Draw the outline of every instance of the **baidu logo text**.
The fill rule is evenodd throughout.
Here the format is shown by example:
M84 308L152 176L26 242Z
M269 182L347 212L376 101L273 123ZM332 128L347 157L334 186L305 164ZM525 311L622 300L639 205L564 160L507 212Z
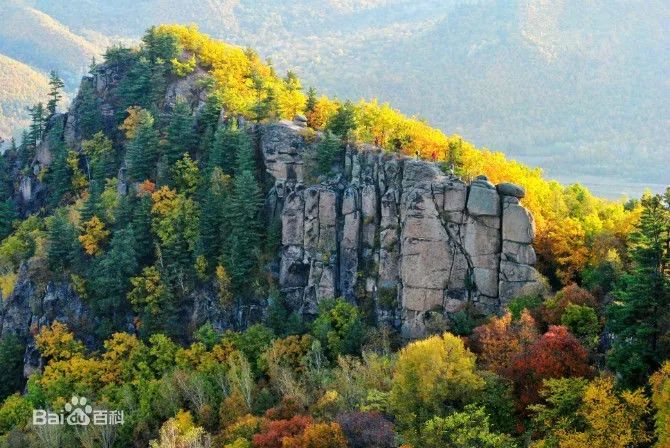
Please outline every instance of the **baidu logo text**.
M124 422L124 415L123 411L95 409L90 405L85 397L81 397L73 396L69 402L65 404L63 412L55 412L39 409L33 410L33 417L32 421L34 426L53 425L86 426L92 424L97 426L114 425L122 425Z

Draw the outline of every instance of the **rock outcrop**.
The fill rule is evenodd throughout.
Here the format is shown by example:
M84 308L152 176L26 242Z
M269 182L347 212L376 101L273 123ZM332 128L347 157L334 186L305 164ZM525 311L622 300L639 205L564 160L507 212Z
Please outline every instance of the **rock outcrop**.
M316 145L305 132L301 122L286 122L260 127L260 146L267 171L275 180L268 198L269 215L281 219L282 235L279 286L293 306L306 314L314 314L320 301L326 298L342 296L353 302L370 301L379 319L400 327L406 337L418 337L425 333L426 319L433 312L448 317L468 306L483 314L497 313L514 296L540 291L544 286L534 267L535 255L532 245L535 230L532 216L518 201L525 194L522 188L512 184L493 185L482 175L468 185L455 176L446 174L434 163L390 154L369 145L349 146L337 174L317 182L308 182L308 165L313 158Z

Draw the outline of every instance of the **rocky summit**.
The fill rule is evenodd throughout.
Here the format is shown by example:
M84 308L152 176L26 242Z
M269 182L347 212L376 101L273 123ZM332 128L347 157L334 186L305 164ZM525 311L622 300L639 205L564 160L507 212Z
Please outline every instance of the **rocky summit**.
M520 295L535 293L545 288L534 266L536 259L532 244L535 233L533 217L518 201L524 195L523 188L507 183L496 186L481 175L469 184L452 174L445 174L436 163L391 154L371 145L349 145L337 176L317 183L309 182L309 160L317 145L302 130L301 121L264 125L260 130L260 145L266 170L275 180L267 199L270 216L280 217L282 230L279 285L294 307L308 314L316 314L318 302L326 298L342 296L353 302L365 297L373 301L379 318L402 328L403 336L412 338L424 335L432 317L455 314L470 305L483 314L499 313L509 300Z
M446 321L462 310L482 316L501 312L508 301L517 296L543 292L545 287L540 274L533 268L536 258L532 244L535 233L532 215L518 202L525 194L521 187L508 183L494 185L481 175L469 183L442 169L438 163L395 154L369 144L349 144L334 162L330 174L317 176L314 164L315 154L324 134L306 127L305 116L296 116L294 120L255 124L223 112L219 122L234 120L252 137L260 166L268 176L264 217L268 228L281 225L281 244L274 263L267 265L291 309L306 317L315 316L323 299L342 297L371 311L379 321L400 330L405 338L417 338L429 333L433 324ZM58 319L83 336L96 324L75 290L67 281L39 282L28 262L18 273L17 286L0 309L0 334L30 335L30 329ZM180 306L180 315L190 328L212 321L216 328L242 328L260 319L268 303L265 297L230 310L222 308L210 284L195 290ZM48 190L41 175L53 162L52 140L46 139L38 147L30 169L17 170L15 201L23 217L40 211L48 201ZM114 129L116 104L113 92L120 79L115 69L103 65L82 82L82 90L96 92L105 129ZM202 111L206 101L201 82L205 72L198 70L167 85L164 102L166 108L174 107L177 98L187 103L196 118ZM62 124L60 139L69 147L81 152L82 94L75 99L69 112L53 115L46 129ZM117 195L122 196L139 185L128 180L124 164L118 171ZM48 312L33 303L55 303L59 305ZM132 328L132 316L127 315L128 329ZM33 368L37 362L27 362L26 366Z

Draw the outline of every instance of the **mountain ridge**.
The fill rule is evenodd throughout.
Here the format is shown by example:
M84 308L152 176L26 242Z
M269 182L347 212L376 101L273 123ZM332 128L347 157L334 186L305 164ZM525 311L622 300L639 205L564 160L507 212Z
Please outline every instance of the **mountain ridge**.
M478 145L491 147L531 165L542 166L549 176L576 182L581 178L600 177L600 182L588 182L601 195L614 198L625 192L639 196L646 181L651 185L669 183L661 165L670 153L666 123L670 116L668 102L667 63L644 54L664 54L666 38L661 27L667 12L662 2L594 2L585 10L569 0L546 5L540 2L433 2L416 6L404 0L381 2L332 2L332 15L323 15L316 1L301 1L299 15L279 0L254 6L243 2L206 2L193 9L179 3L167 7L156 2L104 5L99 2L83 1L67 10L52 2L37 0L23 3L51 15L80 35L95 31L137 37L151 22L198 21L202 29L232 42L258 48L263 55L271 57L280 70L295 69L308 84L317 85L326 93L343 98L376 98L390 102L407 113L424 115L446 132L461 134ZM621 170L619 160L637 158L639 169ZM599 188L599 183L620 186ZM123 27L109 27L112 22Z

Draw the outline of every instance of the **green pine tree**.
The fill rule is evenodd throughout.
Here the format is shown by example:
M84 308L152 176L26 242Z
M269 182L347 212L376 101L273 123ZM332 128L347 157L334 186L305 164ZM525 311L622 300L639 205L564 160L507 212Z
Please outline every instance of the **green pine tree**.
M73 225L68 221L67 211L64 209L59 209L48 221L47 225L48 235L48 242L47 259L50 269L57 274L61 274L68 268L75 265L80 253L80 247L77 238L77 232Z
M152 63L156 64L164 62L168 62L177 57L181 54L182 50L177 36L171 33L159 33L155 26L149 29L142 38L143 46L143 52Z
M134 245L138 260L143 265L148 265L152 264L154 256L154 239L151 230L151 224L152 220L151 213L151 208L152 204L151 197L147 194L134 197L134 203L131 224L135 241Z
M38 144L42 141L47 117L42 103L41 102L36 105L28 109L31 118L31 122L28 133L28 146L31 152L30 157L34 156L34 151Z
M164 147L163 156L168 169L171 169L173 165L192 149L195 141L194 128L194 121L189 106L183 101L179 100L176 104L171 116L167 131L167 135L168 145Z
M315 88L311 87L310 87L307 92L307 97L306 104L305 108L307 113L313 112L315 108L317 101L317 92Z
M337 111L328 122L326 128L336 135L344 139L347 139L356 127L356 116L355 107L351 101L346 101L345 103L340 105Z
M233 191L226 212L227 219L230 224L230 230L224 255L224 263L230 276L233 287L238 293L243 293L249 285L261 251L261 243L262 229L261 220L262 200L261 189L250 166L253 161L253 156L251 152L251 145L240 147L237 158L237 169L233 184Z
M135 249L135 238L131 229L123 229L115 232L110 243L110 248L102 257L96 257L90 278L91 287L90 292L92 298L91 305L94 311L101 320L101 325L97 328L97 332L104 337L109 335L126 327L125 317L130 308L126 298L130 285L130 278L137 274L139 266Z
M152 114L147 114L147 118L142 122L138 126L135 138L129 143L126 158L128 168L127 172L128 176L131 180L140 182L146 179L150 179L155 171L155 167L158 155L159 141L159 136L158 132L154 127L154 122Z
M201 250L207 261L216 261L223 251L223 244L226 238L227 232L227 224L225 212L227 202L230 196L231 182L230 177L224 174L220 167L215 167L210 176L209 184L203 198L201 209L205 211L201 216L200 228Z
M48 94L49 98L47 105L47 110L49 117L53 116L56 112L58 104L62 98L62 92L64 88L64 83L59 77L57 71L51 71L50 74L49 83L50 89Z
M617 299L607 309L608 319L607 327L615 336L615 341L608 357L608 364L621 375L626 384L636 386L645 384L649 374L656 370L663 360L670 358L670 346L667 341L670 336L670 279L668 271L670 236L670 196L646 195L641 201L643 209L637 229L630 236L630 257L633 263L633 269L623 277L621 284L613 293Z
M101 217L102 215L101 197L103 188L101 181L95 180L91 180L88 191L88 196L80 212L80 217L82 222L88 221L95 216Z
M103 119L101 109L101 103L91 82L82 82L77 99L74 104L75 109L74 112L78 118L77 123L82 139L88 139L98 132L103 128Z
M230 175L234 174L235 166L235 161L240 139L240 132L237 128L236 124L233 120L229 125L220 125L214 136L214 141L212 145L208 160L207 172L212 173L213 169L217 167L222 169L223 173Z
M339 139L330 131L326 131L324 138L317 146L316 151L316 155L317 169L319 173L324 174L330 173L332 166L340 151L341 143Z
M15 206L14 201L10 198L6 198L8 199L0 200L0 241L9 235L10 235L13 229L13 223L18 217Z

